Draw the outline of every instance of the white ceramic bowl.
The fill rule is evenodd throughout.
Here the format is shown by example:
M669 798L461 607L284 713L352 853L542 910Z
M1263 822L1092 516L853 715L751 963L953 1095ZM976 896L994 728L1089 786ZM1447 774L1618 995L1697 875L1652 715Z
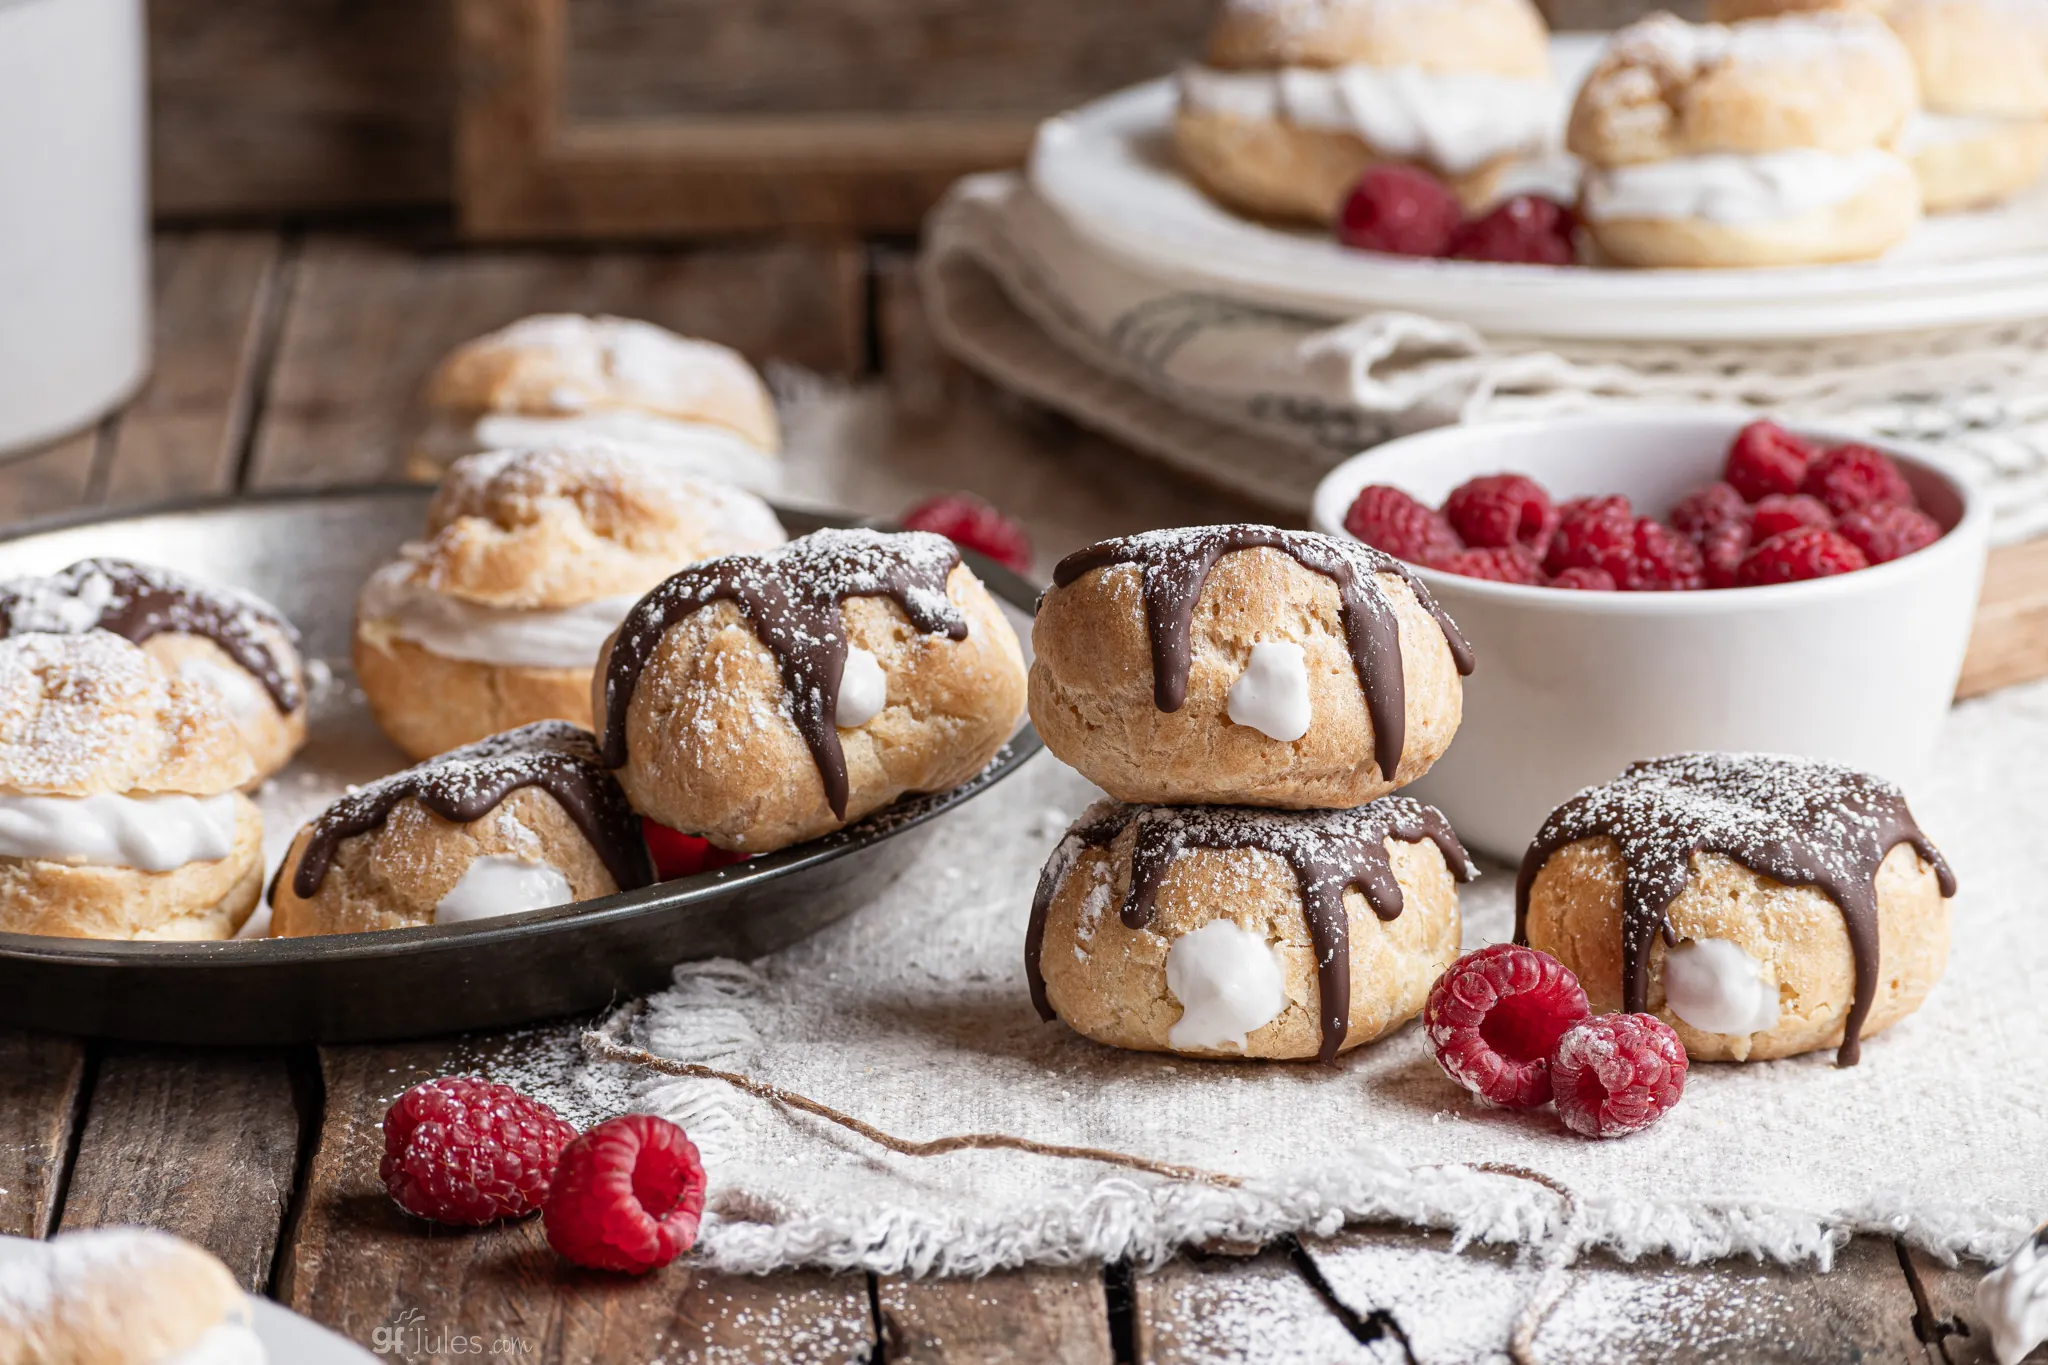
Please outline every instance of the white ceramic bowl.
M1858 573L1780 586L1700 592L1598 593L1500 584L1421 569L1419 574L1473 643L1478 666L1466 683L1463 724L1449 752L1411 793L1442 808L1471 846L1515 863L1551 810L1578 789L1613 778L1632 760L1688 750L1765 751L1825 758L1882 774L1912 789L1934 753L1964 659L1988 546L1989 511L1967 475L1933 451L1879 442L1902 467L1922 505L1948 532L1923 551ZM1367 484L1393 484L1433 507L1470 477L1501 472L1529 473L1557 498L1622 492L1646 515L1661 515L1689 490L1717 478L1731 439L1754 415L1699 409L1452 427L1394 441L1337 466L1317 489L1312 517L1317 530L1339 535L1350 503ZM1823 441L1853 438L1808 428Z

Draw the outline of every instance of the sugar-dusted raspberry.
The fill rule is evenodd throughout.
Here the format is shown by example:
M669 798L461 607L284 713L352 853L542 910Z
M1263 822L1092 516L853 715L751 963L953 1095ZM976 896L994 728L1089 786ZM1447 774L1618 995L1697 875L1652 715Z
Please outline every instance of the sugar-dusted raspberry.
M1544 566L1552 576L1573 567L1602 568L1619 582L1625 574L1627 557L1633 552L1635 517L1627 497L1613 496L1574 499L1558 507L1558 522L1549 544Z
M1867 568L1870 564L1863 552L1838 531L1826 528L1804 528L1779 535L1754 547L1743 560L1736 574L1735 587L1749 587L1788 583L1843 574Z
M1871 564L1885 563L1924 548L1939 539L1943 533L1939 524L1919 509L1891 503L1880 503L1852 510L1841 517L1836 527L1842 536L1860 549Z
M1454 531L1443 516L1400 489L1385 485L1371 485L1362 490L1346 514L1345 529L1358 539L1396 557L1416 564L1433 565L1462 548Z
M947 537L963 548L975 551L1023 575L1031 572L1032 550L1028 534L1020 524L984 500L969 493L959 492L938 495L914 506L899 518L904 529L931 532Z
M1624 591L1692 591L1705 587L1704 565L1699 549L1688 539L1664 524L1642 517L1635 524L1631 546L1620 574L1616 575L1618 587Z
M664 1118L632 1113L599 1123L563 1150L542 1214L548 1243L567 1260L588 1268L641 1273L666 1265L695 1244L705 1203L706 1175L697 1149L681 1128Z
M1670 525L1699 544L1712 532L1731 525L1747 525L1751 516L1748 504L1734 486L1723 480L1702 487L1689 494L1674 507L1668 519Z
M1541 558L1558 517L1548 493L1532 479L1519 474L1500 474L1473 478L1450 492L1442 512L1468 548L1522 547Z
M700 837L685 834L642 816L643 834L655 867L658 880L667 881L746 861L750 855L721 849Z
M1752 509L1751 540L1760 543L1778 534L1808 526L1828 527L1834 525L1834 517L1826 505L1816 498L1806 494L1771 494L1759 500Z
M1451 239L1462 221L1462 207L1444 184L1419 168L1386 161L1368 169L1348 196L1341 209L1335 232L1340 243L1353 249L1419 257L1441 257L1450 249Z
M1445 557L1433 567L1452 574L1510 584L1535 585L1543 582L1543 573L1535 555L1520 547L1461 550Z
M1730 448L1723 477L1747 500L1753 502L1773 493L1789 494L1798 492L1817 451L1810 442L1767 420L1752 423L1739 432Z
M1859 507L1880 503L1892 503L1912 507L1916 501L1913 491L1897 465L1882 452L1868 446L1851 444L1834 448L1819 456L1807 469L1801 489L1820 500L1838 516Z
M545 1104L505 1086L473 1077L447 1077L417 1084L403 1093L389 1108L383 1121L385 1147L378 1173L391 1197L409 1214L447 1224L475 1225L524 1216L541 1207L564 1147L577 1137L574 1129Z
M1676 1033L1658 1017L1645 1014L1612 1014L1588 1018L1572 1026L1559 1040L1549 1068L1556 1106L1565 1126L1585 1136L1603 1138L1622 1136L1645 1129L1679 1102L1688 1073L1688 1056Z
M1612 575L1601 569L1586 567L1567 568L1550 579L1547 586L1560 589L1592 591L1617 591L1617 585Z
M1424 1010L1425 1027L1440 1065L1452 1079L1490 1103L1509 1108L1534 1108L1551 1100L1550 1059L1563 1033L1590 1013L1587 998L1575 975L1554 957L1526 947L1499 943L1460 957L1433 985Z
M1573 211L1563 204L1535 195L1513 195L1484 215L1461 225L1451 238L1448 253L1454 259L1491 262L1560 266L1573 265L1577 258L1574 237L1577 224Z
M1724 589L1733 587L1741 564L1751 546L1750 528L1745 524L1737 523L1713 529L1702 538L1700 545L1705 583L1709 589Z

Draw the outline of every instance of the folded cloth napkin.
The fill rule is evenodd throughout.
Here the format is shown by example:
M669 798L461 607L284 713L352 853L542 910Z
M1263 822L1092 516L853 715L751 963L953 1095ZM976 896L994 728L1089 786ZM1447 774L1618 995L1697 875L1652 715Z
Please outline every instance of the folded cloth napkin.
M1304 511L1320 476L1343 458L1391 437L1450 423L1632 406L1735 405L1878 436L1938 443L1975 466L1993 492L1999 540L2012 541L2048 533L2048 319L1873 337L1709 345L1504 338L1409 313L1381 312L1339 322L1208 293L1099 250L1079 234L1016 173L973 176L959 183L928 220L918 277L935 333L947 351L997 382L1204 480L1278 508Z

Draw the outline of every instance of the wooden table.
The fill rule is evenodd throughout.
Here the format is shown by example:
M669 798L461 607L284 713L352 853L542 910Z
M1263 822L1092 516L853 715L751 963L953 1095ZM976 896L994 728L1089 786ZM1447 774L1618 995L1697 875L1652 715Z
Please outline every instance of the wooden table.
M523 1360L572 1362L715 1361L1065 1362L1500 1361L1537 1272L1503 1250L1450 1251L1447 1236L1374 1226L1267 1248L1215 1247L1155 1269L1039 1269L947 1283L807 1272L760 1278L721 1277L682 1263L639 1281L576 1272L551 1255L532 1222L471 1233L432 1229L398 1215L376 1180L382 1110L405 1085L453 1070L490 1072L570 1044L577 1021L556 1028L385 1046L192 1051L0 1032L0 1232L27 1235L116 1223L160 1225L211 1248L245 1284L367 1345L390 1339L393 1359L442 1359L465 1337ZM856 412L898 423L891 456L850 469L799 456L815 496L885 513L932 489L969 484L1031 520L1043 559L1112 531L1243 514L1228 499L1187 488L1062 422L994 398L938 361L919 325L903 253L851 244L785 244L680 252L456 252L425 235L194 231L159 238L156 377L128 408L92 432L0 465L0 522L247 488L352 482L397 474L418 380L447 345L533 310L637 314L836 378L887 380ZM1989 1347L1967 1304L1974 1275L1945 1269L1880 1237L1849 1243L1828 1275L1764 1265L1582 1262L1526 1357L1546 1361L1986 1361Z

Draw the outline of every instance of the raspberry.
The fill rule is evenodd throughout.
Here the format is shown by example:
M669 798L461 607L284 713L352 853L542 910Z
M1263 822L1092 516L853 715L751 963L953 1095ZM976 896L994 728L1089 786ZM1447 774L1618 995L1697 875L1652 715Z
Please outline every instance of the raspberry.
M1512 584L1535 585L1542 581L1542 571L1534 555L1525 549L1515 547L1460 550L1445 557L1434 566L1445 572L1467 577Z
M1443 257L1463 217L1459 202L1441 182L1418 168L1392 162L1378 164L1367 170L1344 202L1335 232L1341 244L1352 249L1418 257Z
M1737 573L1751 546L1751 534L1747 523L1737 523L1714 529L1706 534L1700 545L1706 586L1713 589L1726 589L1734 586Z
M1574 567L1603 569L1620 582L1624 576L1627 559L1633 549L1635 516L1627 497L1617 496L1574 499L1559 506L1557 525L1547 550L1544 567L1552 576Z
M1452 1079L1490 1103L1509 1108L1534 1108L1551 1100L1550 1058L1564 1032L1589 1014L1588 1000L1576 977L1555 958L1526 947L1499 943L1462 956L1432 986L1424 1012L1425 1026L1439 1064Z
M1910 507L1916 504L1912 489L1895 463L1882 452L1864 445L1842 445L1819 456L1807 469L1801 490L1819 499L1837 515L1874 503L1894 503Z
M1942 529L1934 519L1916 508L1890 503L1879 503L1849 511L1841 517L1836 527L1840 534L1860 549L1871 564L1884 563L1924 548L1941 537Z
M1615 576L1622 591L1695 591L1705 586L1704 566L1700 550L1681 534L1653 519L1641 518L1633 527L1632 544L1621 573Z
M1804 528L1779 535L1753 548L1743 560L1735 577L1735 587L1750 587L1787 583L1843 574L1868 567L1868 561L1861 550L1835 530L1823 528Z
M1714 482L1690 493L1674 507L1668 519L1670 525L1700 545L1711 532L1732 525L1749 525L1750 513L1747 503L1740 492L1727 482Z
M658 880L667 881L746 861L750 855L721 849L700 837L684 834L642 816L643 835L654 863Z
M1462 548L1445 518L1396 487L1372 484L1361 491L1346 514L1344 526L1351 535L1393 556L1413 563L1433 565Z
M1501 474L1471 479L1451 492L1443 507L1444 516L1467 547L1476 549L1520 546L1541 557L1558 517L1547 492L1535 481L1523 475Z
M1507 263L1565 266L1576 263L1574 240L1577 219L1570 208L1551 200L1533 195L1514 195L1480 217L1463 224L1451 238L1447 255L1455 259Z
M973 494L958 492L936 496L920 503L903 514L899 522L904 529L936 533L1023 575L1031 572L1033 551L1026 530L1016 521Z
M705 1202L706 1176L696 1147L678 1125L652 1115L628 1114L596 1125L565 1148L542 1213L547 1242L567 1260L588 1268L643 1273L667 1264L695 1243Z
M405 1091L389 1108L383 1122L385 1149L378 1172L392 1198L409 1214L447 1224L476 1225L527 1215L541 1206L564 1148L576 1138L576 1131L545 1104L505 1086L475 1078L451 1077L423 1082Z
M1655 1122L1681 1099L1689 1066L1687 1054L1676 1033L1662 1020L1647 1014L1614 1014L1585 1019L1571 1027L1558 1042L1549 1068L1558 1112L1567 1127L1584 1136L1606 1138L1635 1133Z
M1596 568L1576 567L1566 569L1549 580L1548 586L1561 589L1596 591L1616 591L1618 586L1612 576L1604 570Z
M1835 517L1821 500L1806 494L1771 494L1759 500L1753 509L1751 523L1751 540L1760 543L1778 534L1808 526L1831 527Z
M1773 493L1788 494L1797 493L1817 452L1811 443L1769 421L1757 421L1742 429L1731 444L1723 477L1747 500L1753 502Z

